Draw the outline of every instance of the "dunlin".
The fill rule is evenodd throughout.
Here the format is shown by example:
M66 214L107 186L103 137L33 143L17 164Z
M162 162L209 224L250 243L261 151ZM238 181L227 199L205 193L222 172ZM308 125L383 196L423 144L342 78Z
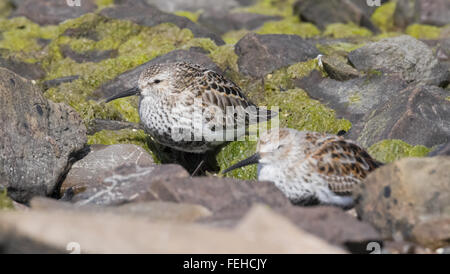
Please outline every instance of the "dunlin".
M258 164L258 181L272 181L294 204L305 205L319 204L339 206L345 208L351 208L354 202L351 196L353 188L360 183L372 171L382 164L375 160L362 148L352 141L345 139L341 136L284 128L279 130L275 129L262 134L257 145L257 153L225 170L224 173L251 164Z
M196 65L183 62L160 64L151 66L142 72L136 87L122 92L107 99L106 102L120 98L139 94L139 115L146 132L157 142L180 151L195 153L204 153L231 139L223 134L231 129L234 135L233 140L242 136L249 125L256 122L271 119L276 113L259 109L256 105L249 101L237 85L216 72Z

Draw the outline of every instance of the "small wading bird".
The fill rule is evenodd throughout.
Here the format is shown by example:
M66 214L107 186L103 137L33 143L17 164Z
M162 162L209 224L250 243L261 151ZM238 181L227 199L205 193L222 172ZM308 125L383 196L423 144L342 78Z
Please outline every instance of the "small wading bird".
M257 152L252 156L226 169L223 173L251 164L258 164L258 181L272 181L294 204L303 205L311 205L318 204L339 206L345 208L351 208L354 204L351 194L354 187L359 184L369 173L382 164L374 159L363 149L352 141L345 139L341 136L283 128L278 131L275 129L265 133L261 136L257 145Z
M136 87L119 93L107 99L106 103L116 99L135 95L139 95L139 115L145 131L158 143L176 150L191 153L205 153L230 140L224 137L224 133L231 128L234 134L233 141L245 134L247 129L250 124L271 119L277 113L260 109L246 98L239 87L234 83L216 72L196 65L183 62L153 65L144 70L141 74Z

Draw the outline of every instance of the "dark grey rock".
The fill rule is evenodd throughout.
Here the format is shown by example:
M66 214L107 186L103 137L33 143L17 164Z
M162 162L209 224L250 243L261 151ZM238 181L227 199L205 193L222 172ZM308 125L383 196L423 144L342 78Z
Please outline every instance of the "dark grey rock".
M215 215L221 219L236 218L241 218L255 203L266 204L272 208L283 207L290 205L289 201L276 187L272 182L243 181L225 178L203 177L191 177L179 179L162 178L151 186L149 192L150 199L173 202L198 204L207 208Z
M211 30L213 32L221 35L229 31L243 29L252 30L256 29L261 26L268 21L274 21L283 19L279 16L271 16L253 13L228 13L223 11L221 12L209 13L203 14L199 17L198 22L200 24Z
M99 62L106 59L113 58L117 57L119 51L115 50L107 50L101 51L95 50L87 51L80 53L72 50L69 45L65 45L60 48L62 56L65 58L67 57L70 58L78 63L91 62Z
M356 140L364 147L368 147L377 142L386 139L400 139L412 145L424 145L430 147L448 142L450 138L450 101L446 100L447 92L441 88L434 86L428 86L409 84L393 76L384 76L380 74L372 74L342 82L327 78L322 78L318 72L313 72L307 77L295 81L296 86L302 88L313 98L317 99L336 110L337 116L345 118L352 122L352 128L345 137Z
M356 138L361 145L367 147L379 141L386 139L400 139L412 145L424 145L428 147L432 147L450 141L450 101L446 100L448 93L444 89L434 86L417 86L411 85L405 89L401 90L386 103L378 106L374 108L373 112L366 114L362 119L365 125L361 128L352 128L348 136L350 138Z
M164 23L172 23L181 28L187 28L191 30L195 37L204 37L209 38L214 41L217 45L221 45L225 44L219 36L209 31L205 28L191 21L185 17L178 16L173 14L162 12L154 6L142 3L140 0L138 3L117 5L102 10L100 14L109 18L128 20L140 25L149 26L155 26Z
M450 156L450 141L449 143L440 145L428 154L429 157L442 156Z
M407 83L395 77L385 76L381 74L370 74L363 77L349 80L343 82L328 78L323 78L320 72L313 71L310 75L301 79L295 81L296 86L305 90L309 96L320 101L331 108L336 111L337 116L347 119L352 123L352 129L360 127L364 125L363 117L367 114L372 112L374 108L379 105L383 105L394 97L402 90L406 88Z
M394 18L395 25L401 28L405 28L409 25L415 23L427 24L439 26L443 26L450 23L450 2L447 0L398 0L397 3Z
M220 73L223 71L219 68L216 64L212 62L210 58L204 54L200 53L194 49L189 50L176 50L164 55L157 57L146 63L124 73L120 75L110 82L107 83L94 92L94 96L98 98L106 98L121 90L125 90L136 86L139 78L139 76L144 69L151 65L161 63L165 63L178 62L183 61L198 64L202 66Z
M45 196L52 195L63 177L68 170L70 162L75 155L84 148L87 140L86 135L86 129L79 115L71 108L63 104L57 104L46 100L41 90L29 81L6 69L0 67L0 140L0 185L7 188L9 195L15 200L21 202L28 202L31 197L40 195Z
M352 22L356 24L367 28L373 31L377 31L375 25L371 22L370 17L376 7L370 7L356 2L366 2L364 1L358 1L336 0L332 1L324 0L300 0L295 3L294 8L294 13L300 17L304 22L311 22L323 30L328 24L337 23L345 23Z
M92 12L96 11L97 7L94 0L82 0L81 6L68 6L67 1L53 0L27 0L17 2L17 8L11 15L12 17L23 16L41 25L56 25L66 20L76 18L86 13Z
M211 0L169 0L171 1L163 0L144 0L149 4L151 4L166 12L172 13L178 11L188 11L195 12L201 10L205 13L221 11L229 11L236 8L243 6L251 5L256 0L238 0L216 1L212 2Z
M123 121L109 120L98 119L94 119L89 123L88 127L87 132L88 135L92 135L96 133L97 132L104 130L113 130L111 131L126 129L144 129L141 124Z
M0 57L0 67L3 67L8 69L18 74L23 77L28 79L33 80L41 79L45 77L45 72L41 66L37 64L27 63L16 60L9 58L5 59L5 58Z
M271 72L280 68L284 67L316 57L319 53L314 43L295 35L283 35L277 34L261 35L250 33L241 39L235 46L235 51L239 58L238 61L239 71L243 74L257 78L262 77Z
M394 75L409 82L422 82L428 84L441 86L450 81L450 73L444 65L440 64L430 48L424 43L410 36L403 35L401 36L384 39L380 41L368 44L351 52L348 56L349 62L357 69L362 71L379 70L390 75Z
M43 87L46 89L53 87L59 86L60 84L67 83L77 80L79 77L79 75L75 75L71 76L68 76L50 80L47 80L42 83Z

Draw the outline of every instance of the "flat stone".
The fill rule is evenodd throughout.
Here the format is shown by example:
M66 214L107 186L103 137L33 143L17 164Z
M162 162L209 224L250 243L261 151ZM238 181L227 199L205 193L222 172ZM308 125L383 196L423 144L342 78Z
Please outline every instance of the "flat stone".
M95 145L91 147L89 154L82 159L73 164L62 185L61 184L60 194L63 195L68 188L72 188L75 193L81 192L85 189L98 187L98 183L106 178L102 177L108 172L128 163L137 165L143 167L152 166L154 163L152 156L139 146L131 144L115 144L117 145L103 146Z
M30 204L32 210L59 211L75 211L88 213L105 214L112 214L120 216L136 217L154 222L158 222L162 221L167 222L176 222L180 223L193 222L205 217L211 216L211 212L203 206L192 204L176 203L156 201L136 203L132 203L116 206L98 206L94 205L82 206L80 207L74 204L47 198L37 197L31 200Z
M78 113L63 103L54 103L45 99L41 90L29 81L6 69L0 67L0 137L2 141L0 145L0 185L7 188L9 196L19 202L28 202L31 197L39 195L44 196L49 196L53 194L70 167L70 163L85 146L87 140L85 127Z
M112 170L107 170L99 171L95 178L97 181L90 181L83 191L76 194L71 201L78 206L93 205L118 205L138 201L143 201L152 200L147 198L149 196L148 192L155 181L159 181L164 179L177 178L183 178L189 176L188 172L180 166L174 164L145 166L143 167L133 162L129 162Z
M161 222L151 222L147 220L134 217L103 214L63 211L65 212L33 210L28 212L11 212L0 214L0 244L4 253L69 253L73 251L68 244L79 247L79 253L188 253L193 254L206 253L211 254L222 253L226 254L261 253L309 253L342 254L346 251L329 244L313 235L297 228L283 217L278 215L266 207L257 207L252 209L239 226L234 230L214 228L197 224L184 224Z

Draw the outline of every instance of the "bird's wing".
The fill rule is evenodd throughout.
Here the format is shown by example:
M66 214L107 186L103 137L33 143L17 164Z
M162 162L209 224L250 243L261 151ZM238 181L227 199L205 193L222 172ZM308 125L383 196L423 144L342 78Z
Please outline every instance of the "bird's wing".
M197 86L200 90L199 94L201 97L204 109L210 109L209 113L216 115L220 110L224 116L223 122L221 123L223 127L232 120L236 124L240 121L245 122L245 125L252 124L263 120L267 120L274 116L274 113L262 111L245 96L240 88L233 82L227 79L223 76L211 70L205 70L201 76L196 78Z
M351 193L355 185L360 183L368 174L381 164L375 160L362 148L350 140L346 140L342 137L329 135L329 136L317 140L316 144L319 148L309 155L308 160L314 168L319 176L328 182L329 189L339 195L347 195Z

